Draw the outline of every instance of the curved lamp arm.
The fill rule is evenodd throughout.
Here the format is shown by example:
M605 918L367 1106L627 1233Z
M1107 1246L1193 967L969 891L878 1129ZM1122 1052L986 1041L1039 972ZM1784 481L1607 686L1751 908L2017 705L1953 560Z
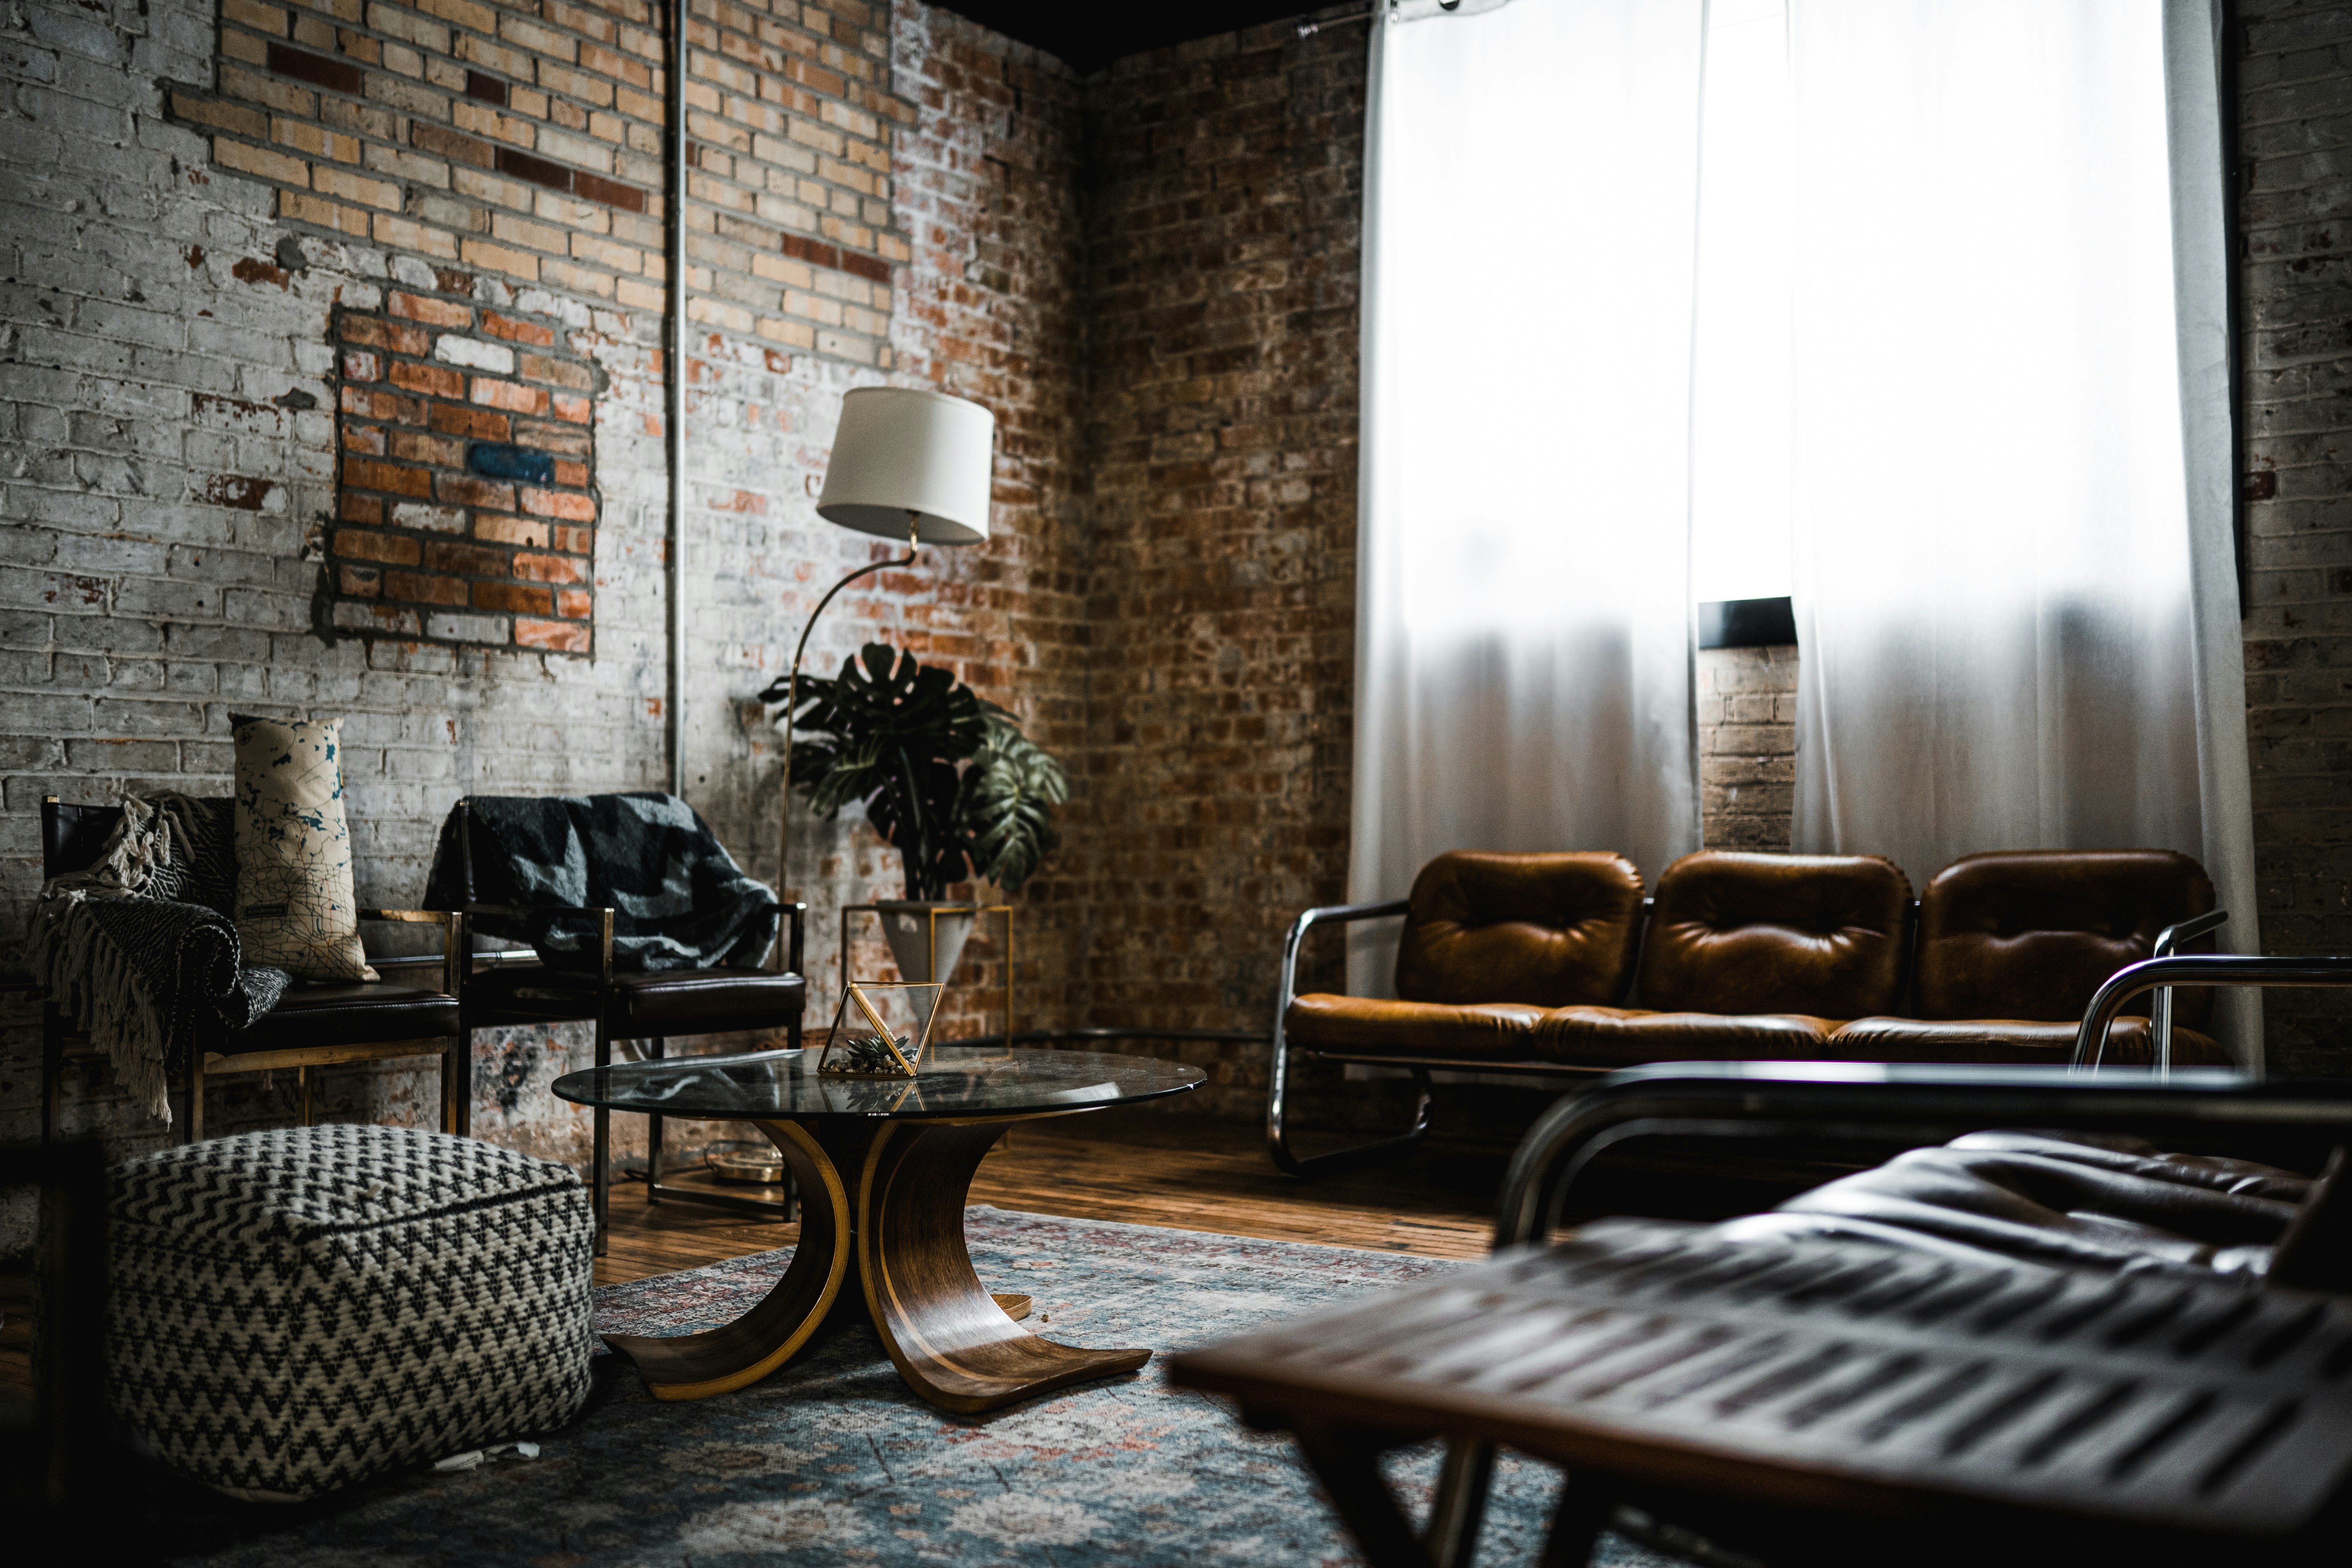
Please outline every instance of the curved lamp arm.
M789 805L798 684L805 648L817 620L842 589L859 578L890 567L912 565L919 552L919 513L908 512L908 553L903 557L874 562L851 571L830 587L813 610L796 645L787 681L780 793L779 865L777 896L782 901L787 890L790 818Z

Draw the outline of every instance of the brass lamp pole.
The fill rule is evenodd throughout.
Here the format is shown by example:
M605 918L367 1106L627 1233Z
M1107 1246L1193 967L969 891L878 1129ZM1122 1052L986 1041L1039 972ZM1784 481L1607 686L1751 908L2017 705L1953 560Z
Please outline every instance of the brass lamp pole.
M795 647L787 685L782 758L779 860L780 898L785 879L790 840L789 798L792 783L792 763L798 686L806 646L818 618L843 587L860 578L892 566L908 566L916 562L919 550L919 513L909 511L908 525L908 552L902 557L878 561L853 570L832 585L813 610Z
M994 416L978 404L931 390L866 386L846 394L817 510L828 521L880 537L906 540L907 554L859 566L831 585L812 612L796 645L786 685L780 811L778 896L784 897L788 872L792 761L798 688L805 649L818 618L844 586L880 570L914 564L924 544L961 545L983 542L989 531Z

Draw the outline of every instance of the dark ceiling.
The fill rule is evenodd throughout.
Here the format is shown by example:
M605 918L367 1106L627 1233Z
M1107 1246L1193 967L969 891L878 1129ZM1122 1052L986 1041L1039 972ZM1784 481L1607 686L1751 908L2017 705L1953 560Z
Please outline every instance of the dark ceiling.
M1081 75L1090 74L1128 55L1309 15L1317 8L1312 0L1198 0L1177 4L1024 4L1019 0L945 0L944 7L1005 36L1049 52Z

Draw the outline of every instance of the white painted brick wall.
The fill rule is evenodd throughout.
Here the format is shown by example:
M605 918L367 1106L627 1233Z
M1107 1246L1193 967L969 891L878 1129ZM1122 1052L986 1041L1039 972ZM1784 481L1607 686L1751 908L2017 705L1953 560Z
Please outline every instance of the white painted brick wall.
M362 903L416 902L438 823L461 793L580 793L663 786L665 476L657 315L546 295L530 308L563 310L611 382L597 408L596 651L593 659L322 637L313 627L322 531L335 512L330 311L339 298L361 305L415 261L274 223L269 191L211 163L207 138L163 119L162 83L206 87L214 75L212 12L193 0L110 0L108 6L14 0L0 11L0 943L17 943L38 877L37 809L43 794L91 802L155 787L226 794L231 710L343 716L348 795ZM775 878L776 744L756 694L824 585L880 546L815 519L813 499L842 392L885 377L868 366L782 352L713 331L696 336L690 404L688 795L756 876ZM1005 519L995 554L934 552L920 572L843 596L811 648L811 668L827 672L868 637L951 629L978 581L1021 576L1025 519ZM584 1029L485 1036L477 1058L477 1132L540 1154L582 1160L587 1121L545 1092L550 1079L587 1058ZM814 901L809 970L830 976L835 912L845 900L896 892L896 861L858 822L798 827L793 879ZM38 1117L37 1014L20 999L0 997L0 1140L33 1136ZM329 1075L326 1112L425 1121L436 1093L427 1073L394 1067ZM68 1073L65 1126L100 1129L125 1152L162 1140L98 1069ZM216 1088L207 1119L220 1131L290 1114L292 1083ZM239 261L277 262L290 237L306 262L280 284L236 277ZM0 1215L0 1257L26 1244L26 1208ZM900 27L898 47L919 46L922 29Z

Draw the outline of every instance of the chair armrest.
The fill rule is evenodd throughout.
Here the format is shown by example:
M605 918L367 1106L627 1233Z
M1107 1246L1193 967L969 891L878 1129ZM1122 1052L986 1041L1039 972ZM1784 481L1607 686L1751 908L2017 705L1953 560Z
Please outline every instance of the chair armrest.
M440 910L363 908L356 910L356 918L362 920L409 923L431 923L446 925L456 919L455 911Z
M1876 1158L1999 1126L2118 1133L2147 1138L2226 1142L2247 1157L2313 1163L2333 1144L2352 1138L2352 1079L2267 1080L2224 1069L2185 1069L2168 1075L2117 1068L2093 1078L2057 1066L1969 1066L1828 1062L1684 1062L1650 1064L1612 1073L1581 1093L1563 1099L1539 1119L1515 1152L1504 1185L1496 1234L1496 1247L1546 1237L1554 1227L1578 1179L1611 1147L1646 1137L1716 1140L1758 1147L1772 1141L1850 1143L1869 1148Z
M540 905L518 905L469 902L455 912L467 915L482 914L507 917L527 917L547 915L612 915L616 911L611 907Z
M777 945L778 973L800 973L804 958L804 925L808 907L805 901L794 900L780 904L787 924L787 939Z
M1275 1026L1279 1049L1281 1021L1295 995L1297 959L1307 932L1318 925L1350 923L1365 920L1398 916L1410 912L1409 900L1394 900L1363 904L1310 908L1297 918L1286 938L1281 962Z
M2284 957L2228 954L2176 954L2140 961L2118 970L2101 985L2085 1010L2070 1060L2071 1068L2097 1069L2111 1025L2126 1001L2147 991L2180 984L2234 986L2352 987L2352 957Z
M460 918L457 931L462 931L467 918L484 914L512 918L526 918L553 915L583 915L599 917L601 939L600 982L609 988L614 976L613 947L616 910L612 907L532 905L526 906L468 901L456 912ZM471 967L471 952L467 951L466 967ZM457 968L453 952L452 968ZM470 949L469 939L463 944Z

